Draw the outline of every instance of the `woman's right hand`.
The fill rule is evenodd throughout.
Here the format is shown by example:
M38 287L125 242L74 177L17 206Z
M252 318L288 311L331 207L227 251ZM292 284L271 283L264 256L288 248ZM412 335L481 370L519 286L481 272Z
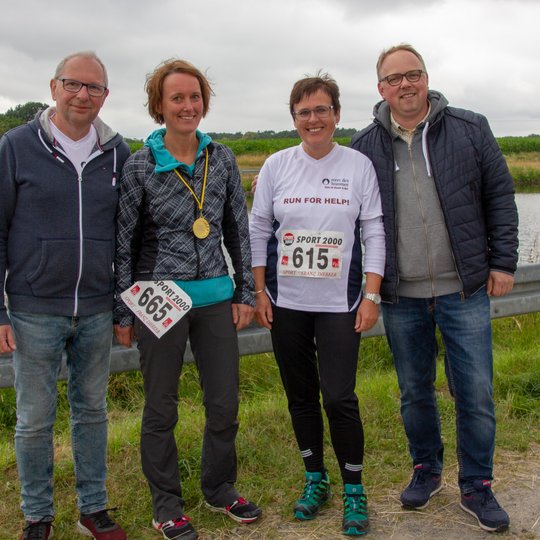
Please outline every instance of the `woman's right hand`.
M257 293L256 298L255 317L259 325L269 329L273 328L272 327L273 317L272 310L272 306L269 298L265 292L262 292L258 294Z
M132 343L134 339L133 334L133 326L121 326L115 323L114 327L114 332L116 340L119 344L128 348L132 348Z

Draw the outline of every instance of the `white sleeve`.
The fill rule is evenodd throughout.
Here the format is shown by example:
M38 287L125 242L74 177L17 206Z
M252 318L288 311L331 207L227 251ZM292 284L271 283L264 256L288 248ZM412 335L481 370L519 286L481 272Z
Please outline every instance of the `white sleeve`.
M272 233L272 220L253 214L252 213L250 223L250 238L252 253L252 267L266 266L267 262L267 249L268 241Z
M369 165L364 174L362 185L361 215L361 219L366 219L366 220L380 216L382 216L382 208L378 182L375 170L371 162L369 160Z
M251 213L250 226L250 239L252 254L252 267L266 266L267 260L267 248L268 242L272 233L272 226L274 217L273 206L273 184L271 170L267 160L263 165L258 177Z
M385 234L382 216L378 216L370 219L361 219L360 222L362 241L364 245L364 260L363 271L375 273L384 277L385 259L386 255Z

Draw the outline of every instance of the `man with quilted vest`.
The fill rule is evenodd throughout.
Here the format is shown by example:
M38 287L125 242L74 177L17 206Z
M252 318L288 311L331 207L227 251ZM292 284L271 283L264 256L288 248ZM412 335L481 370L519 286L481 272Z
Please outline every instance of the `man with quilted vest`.
M412 480L400 496L404 508L423 509L442 487L443 449L435 390L437 347L436 328L440 331L444 348L445 370L456 410L458 475L462 509L475 517L481 528L492 532L508 529L510 519L491 492L496 424L494 410L492 376L493 369L489 296L503 296L512 290L517 261L517 212L514 199L514 185L502 154L485 118L470 111L449 107L446 98L439 92L427 89L429 80L423 57L409 44L401 44L384 51L377 61L378 90L383 100L374 107L374 122L354 136L351 146L371 158L377 172L383 208L387 250L385 275L381 290L383 316L387 338L393 355L401 394L401 410L413 464Z

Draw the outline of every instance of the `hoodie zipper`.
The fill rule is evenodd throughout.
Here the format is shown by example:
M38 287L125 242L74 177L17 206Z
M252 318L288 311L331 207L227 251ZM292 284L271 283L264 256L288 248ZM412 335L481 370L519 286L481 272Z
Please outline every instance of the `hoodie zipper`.
M79 268L74 293L74 302L73 317L78 317L79 302L78 293L82 276L84 260L83 253L84 244L83 223L83 210L82 191L83 173L88 163L100 155L104 153L98 141L97 146L99 148L90 155L83 166L80 174L78 174L73 164L65 153L60 147L53 145L49 146L43 137L41 129L38 129L38 136L41 142L48 152L56 159L65 165L66 161L77 173L78 195L78 208L79 212L78 221L79 245L79 257L78 266ZM116 151L116 147L114 147L112 187L116 186L116 174L117 176L116 165L117 160ZM59 154L61 154L67 159L62 159Z
M73 316L76 317L78 313L78 294L80 283L82 277L83 259L83 231L82 208L82 174L84 166L77 178L78 186L79 217L78 223L79 231L79 265L78 263L79 270L76 283L74 294L74 311Z
M456 259L454 251L454 247L451 236L445 206L439 190L439 187L432 169L429 156L429 151L427 135L428 135L428 129L431 125L427 122L422 134L422 149L427 169L428 176L432 178L439 202L444 220L450 247L450 251L456 272L458 278L461 284L460 296L462 300L465 298L464 291L464 285ZM434 279L433 276L431 281L433 290L434 284Z
M83 250L84 252L83 210L82 186L83 178L83 173L89 162L96 158L98 156L104 153L102 149L99 146L98 149L89 156L84 165L77 179L78 185L79 218L78 220L79 234L79 269L74 294L74 310L73 317L78 317L79 302L78 293L83 271L84 261ZM116 172L113 170L113 187L115 184ZM116 164L116 148L114 148L114 161Z

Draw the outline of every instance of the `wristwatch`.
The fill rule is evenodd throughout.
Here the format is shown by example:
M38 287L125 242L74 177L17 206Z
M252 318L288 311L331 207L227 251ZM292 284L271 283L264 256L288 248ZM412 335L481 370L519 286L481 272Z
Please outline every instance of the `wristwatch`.
M365 292L363 296L367 299L373 302L374 304L379 305L381 302L381 298L380 294L376 293Z

